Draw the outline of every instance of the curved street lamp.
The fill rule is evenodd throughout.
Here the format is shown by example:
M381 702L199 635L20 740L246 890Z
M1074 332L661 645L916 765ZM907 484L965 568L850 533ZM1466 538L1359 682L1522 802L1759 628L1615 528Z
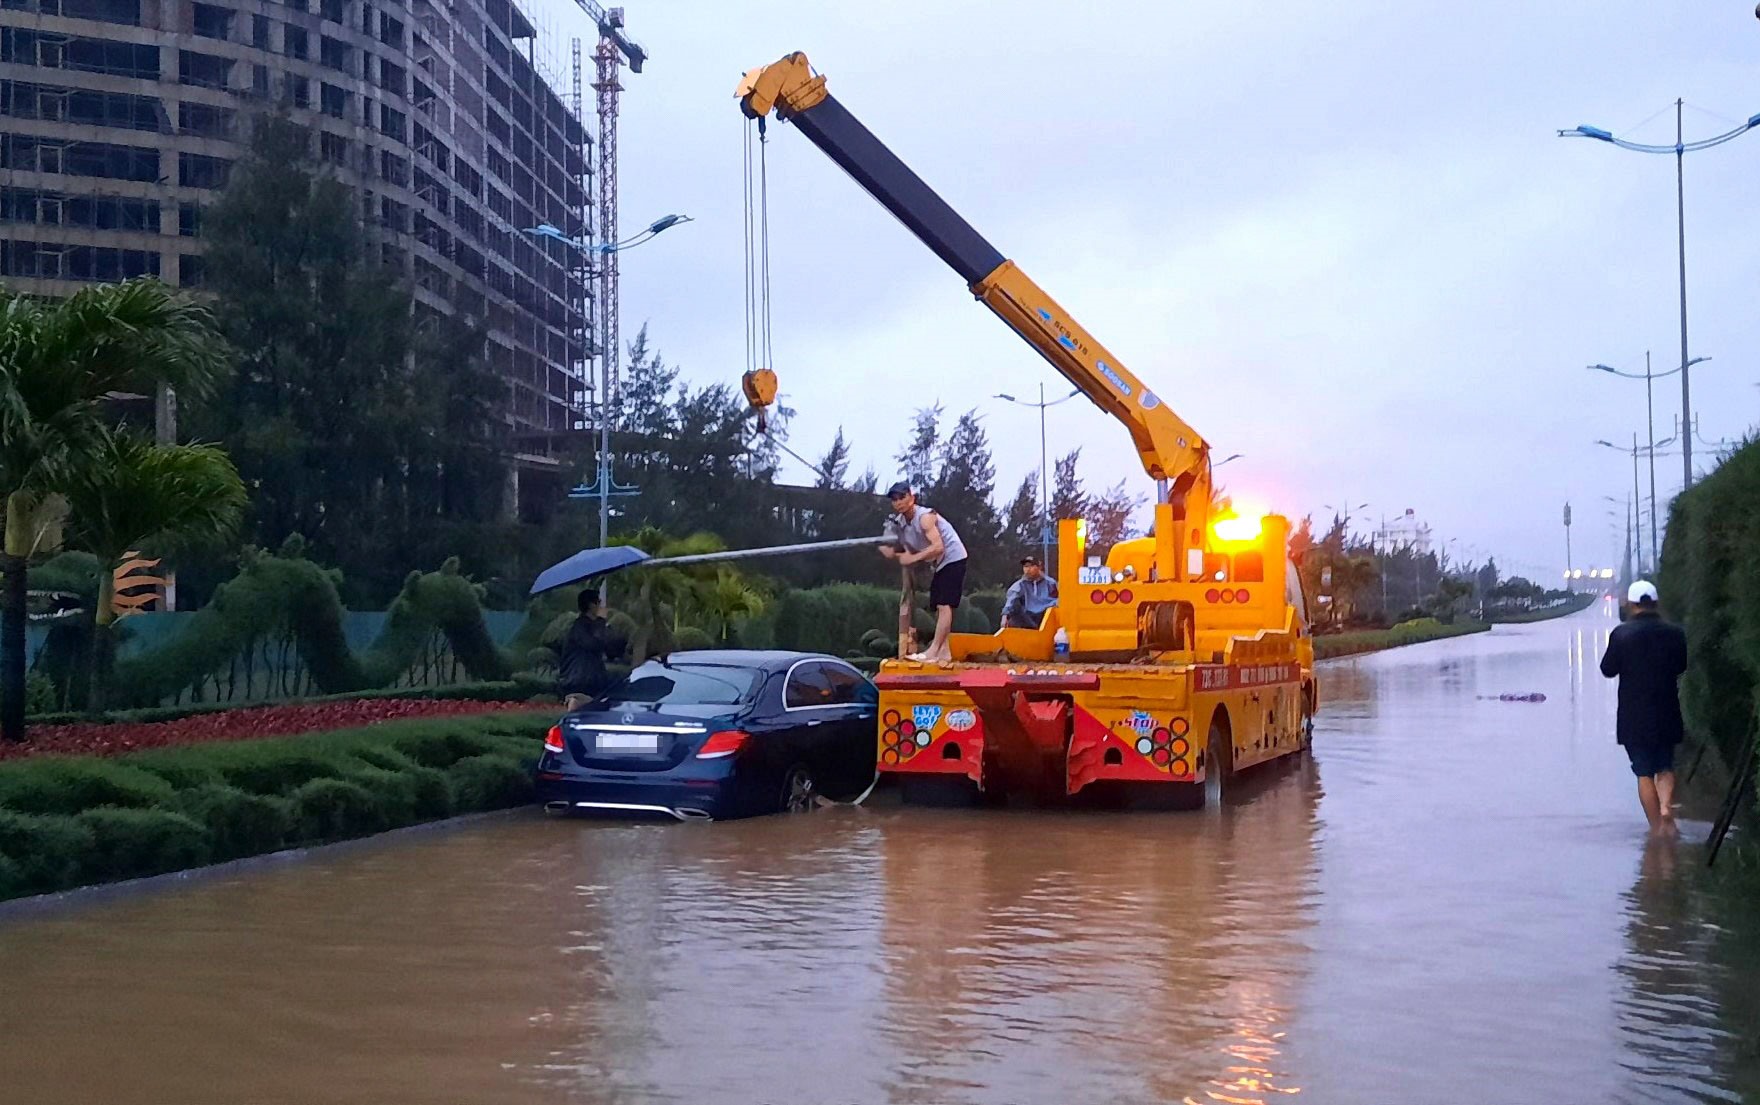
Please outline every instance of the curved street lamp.
M1628 373L1604 364L1587 365L1588 370L1599 371L1628 379L1644 379L1646 383L1647 423L1650 442L1649 449L1649 473L1652 508L1651 529L1652 564L1659 562L1659 545L1656 531L1654 506L1656 501L1655 468L1654 464L1657 445L1654 438L1652 383L1654 379L1668 376L1684 371L1693 365L1709 361L1711 357L1696 357L1675 368L1659 373L1651 372L1651 353L1646 350L1646 371L1642 374Z
M1683 424L1690 423L1690 405L1689 368L1684 227L1684 153L1713 147L1733 140L1760 126L1760 114L1753 115L1745 122L1721 134L1692 142L1683 140L1682 115L1683 100L1677 99L1677 138L1673 145L1650 145L1618 138L1605 129L1586 125L1556 131L1560 137L1593 139L1630 151L1652 154L1675 154L1677 161L1677 219L1679 260L1680 348ZM1694 479L1689 441L1683 449L1684 488L1690 487Z
M614 491L610 455L610 382L611 358L616 355L614 350L600 350L601 373L600 390L600 436L598 454L598 470L594 485L577 487L568 494L572 498L598 497L599 503L599 544L602 549L608 542L610 499L613 494L633 494L636 488L619 486ZM668 214L654 221L638 233L620 242L606 242L596 245L568 235L554 225L543 223L522 230L524 234L558 241L584 254L608 255L643 244L671 227L693 221L688 215ZM584 302L587 289L579 288ZM584 265L579 280L584 285Z

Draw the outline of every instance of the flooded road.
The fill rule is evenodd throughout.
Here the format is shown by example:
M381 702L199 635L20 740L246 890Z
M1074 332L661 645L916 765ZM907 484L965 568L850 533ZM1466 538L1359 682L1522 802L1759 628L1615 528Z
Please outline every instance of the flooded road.
M840 809L797 818L710 825L605 825L520 816L404 836L167 886L0 915L0 1100L39 1103L170 1103L1123 1102L1679 1102L1760 1100L1760 1079L1732 1001L1756 986L1709 918L1696 843L1648 848L1629 770L1611 738L1614 694L1593 669L1613 618L1598 608L1572 618L1328 665L1312 760L1258 779L1221 812L1143 815ZM1543 705L1480 697L1540 691Z

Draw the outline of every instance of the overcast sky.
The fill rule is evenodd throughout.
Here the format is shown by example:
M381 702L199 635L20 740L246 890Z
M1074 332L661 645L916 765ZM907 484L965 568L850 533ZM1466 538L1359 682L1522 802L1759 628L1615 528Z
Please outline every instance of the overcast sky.
M1597 360L1641 372L1646 348L1662 370L1679 361L1673 160L1554 135L1583 122L1643 141L1673 142L1675 97L1685 98L1687 139L1719 133L1760 110L1760 25L1748 0L1675 4L1549 0L1134 3L747 3L736 0L629 0L629 28L653 55L644 73L627 76L620 138L623 233L671 211L696 220L621 258L624 335L648 321L655 344L695 382L736 382L744 367L741 155L744 125L731 93L742 70L803 49L840 101L1211 441L1217 455L1246 454L1220 473L1226 487L1295 517L1368 501L1359 518L1414 509L1442 535L1535 575L1563 568L1562 504L1574 503L1576 564L1613 563L1618 544L1606 517L1631 489L1631 459L1591 444L1643 432L1644 386L1583 370ZM773 126L769 170L775 368L797 417L790 443L806 456L822 454L840 423L885 482L916 407L979 408L996 449L1000 499L1040 462L1036 415L989 397L1068 389L928 252L797 132ZM1686 159L1691 352L1715 359L1693 371L1693 399L1704 438L1737 437L1757 420L1760 262L1753 203L1760 136L1751 135ZM1050 412L1053 454L1080 444L1086 480L1152 491L1121 428L1079 398ZM594 34L568 0L526 0L560 59L568 36ZM1678 377L1657 385L1658 439L1681 410ZM1680 457L1657 461L1664 499L1680 487Z

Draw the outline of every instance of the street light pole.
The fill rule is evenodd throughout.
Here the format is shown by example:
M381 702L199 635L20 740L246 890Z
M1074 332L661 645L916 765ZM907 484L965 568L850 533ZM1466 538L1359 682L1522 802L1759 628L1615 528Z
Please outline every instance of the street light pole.
M1633 493L1635 502L1640 496L1639 487L1638 446L1636 433L1634 431L1632 448L1633 470ZM1652 525L1654 525L1654 500L1652 506ZM1651 567L1654 569L1654 562Z
M1659 547L1656 516L1657 504L1655 473L1655 449L1651 363L1651 354L1647 349L1646 356L1646 380L1647 420L1649 444L1648 466L1649 470L1651 505L1650 527L1653 565L1659 563ZM1683 356L1683 385L1686 377L1686 361Z
M1049 557L1049 496L1048 446L1046 406L1044 395L1044 383L1039 382L1039 411L1041 423L1041 472L1042 488L1040 517L1041 525L1041 542L1042 550L1041 561L1042 571L1050 572Z
M1567 573L1573 569L1573 557L1571 547L1571 531L1572 517L1570 505L1568 501L1564 504L1563 518L1567 555Z
M601 278L601 322L608 323L606 348L600 350L599 412L599 434L597 473L599 508L599 547L604 548L608 543L612 467L610 459L611 437L611 382L616 370L617 346L616 303L611 283ZM655 221L636 234L621 241L615 240L616 228L608 225L601 228L605 238L597 245L569 236L552 224L544 223L525 229L524 233L537 237L554 239L584 254L597 253L601 258L601 277L606 263L615 264L614 255L621 251L647 242L671 227L693 221L688 215L669 214Z
M1683 423L1690 420L1690 399L1687 308L1686 261L1684 235L1684 148L1682 137L1682 100L1677 97L1677 136L1675 150L1677 161L1677 218L1679 261L1679 296L1680 306L1682 411ZM1683 492L1691 487L1693 479L1691 434L1683 437ZM1655 524L1655 500L1652 495L1652 528ZM1653 532L1653 562L1655 557Z

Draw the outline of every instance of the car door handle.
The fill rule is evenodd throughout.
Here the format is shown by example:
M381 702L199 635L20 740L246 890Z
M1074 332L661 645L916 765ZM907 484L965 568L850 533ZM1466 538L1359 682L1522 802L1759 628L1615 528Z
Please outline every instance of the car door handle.
M809 720L806 723L809 727L814 726L818 726L823 724L824 718L814 718Z

